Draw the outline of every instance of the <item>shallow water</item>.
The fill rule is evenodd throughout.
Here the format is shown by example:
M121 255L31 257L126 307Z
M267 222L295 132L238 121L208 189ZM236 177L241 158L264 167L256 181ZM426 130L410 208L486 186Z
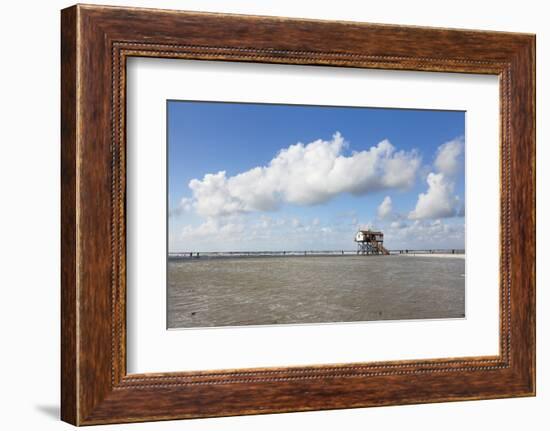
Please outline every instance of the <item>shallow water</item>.
M440 318L462 318L465 313L465 260L461 258L444 258L413 256L317 256L313 257L278 257L170 260L168 264L168 328L177 328L311 323Z

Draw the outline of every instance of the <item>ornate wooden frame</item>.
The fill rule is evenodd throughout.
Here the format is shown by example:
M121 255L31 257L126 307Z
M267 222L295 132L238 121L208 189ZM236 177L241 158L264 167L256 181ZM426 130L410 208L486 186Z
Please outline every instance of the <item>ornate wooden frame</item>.
M62 10L61 44L62 48L62 151L62 342L61 419L77 425L374 406L535 395L535 35L261 17L79 5ZM320 366L128 375L125 364L125 67L128 56L138 56L252 62L492 74L500 76L501 136L501 182L500 355L493 357L470 357L412 361L343 364Z

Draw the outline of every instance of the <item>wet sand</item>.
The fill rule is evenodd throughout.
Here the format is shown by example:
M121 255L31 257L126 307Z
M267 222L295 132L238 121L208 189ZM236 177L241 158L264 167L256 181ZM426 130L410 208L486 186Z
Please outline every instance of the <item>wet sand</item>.
M168 328L177 328L343 322L438 318L463 318L465 313L465 260L463 256L440 258L435 255L424 256L399 255L395 256L322 256L168 260Z
M410 253L406 254L403 254L399 256L425 257L430 258L428 257L441 258L461 259L465 259L465 254L461 254L441 253Z

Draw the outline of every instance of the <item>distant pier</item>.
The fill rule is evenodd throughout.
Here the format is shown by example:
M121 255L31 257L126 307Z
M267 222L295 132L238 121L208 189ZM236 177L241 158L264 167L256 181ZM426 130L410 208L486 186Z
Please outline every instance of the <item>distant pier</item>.
M250 258L273 257L308 257L323 256L344 257L364 255L357 250L346 250L294 250L272 251L231 251L209 252L184 251L178 252L170 252L167 259L174 260L229 258ZM387 251L387 255L391 256L400 255L465 255L465 249L392 249Z

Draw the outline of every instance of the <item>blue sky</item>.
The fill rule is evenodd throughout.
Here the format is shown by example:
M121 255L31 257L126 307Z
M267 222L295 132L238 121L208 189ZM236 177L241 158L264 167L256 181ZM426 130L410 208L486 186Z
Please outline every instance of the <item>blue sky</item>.
M374 227L384 230L388 248L464 248L464 112L367 108L168 101L168 159L169 251L288 250L315 249L354 249L353 237L357 228Z

